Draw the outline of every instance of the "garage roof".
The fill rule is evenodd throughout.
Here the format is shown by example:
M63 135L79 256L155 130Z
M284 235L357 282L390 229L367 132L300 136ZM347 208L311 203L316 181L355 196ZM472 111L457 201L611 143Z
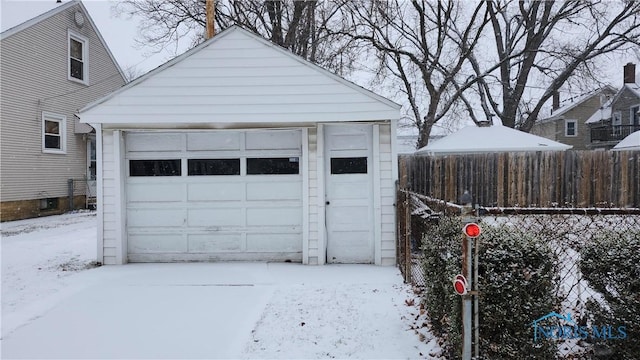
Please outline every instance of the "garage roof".
M205 42L155 69L120 89L80 110L81 122L93 124L135 124L139 126L156 124L253 123L294 123L385 120L398 119L400 115L400 105L335 75L248 31L235 26L224 31Z

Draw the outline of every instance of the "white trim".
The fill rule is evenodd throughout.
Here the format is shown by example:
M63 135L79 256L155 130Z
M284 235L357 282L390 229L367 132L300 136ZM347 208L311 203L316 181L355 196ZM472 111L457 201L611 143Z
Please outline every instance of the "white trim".
M372 160L373 180L373 201L374 253L374 264L378 265L382 265L381 244L381 224L382 220L381 209L381 177L380 154L380 137L379 124L373 125L372 144L373 162Z
M96 170L97 182L97 191L96 195L97 207L97 262L104 264L104 215L103 192L103 133L101 124L92 124L96 132L96 158L97 166Z
M397 132L398 120L391 120L390 123L391 148L392 168L392 179L394 187L397 180L399 176L398 171L398 143Z
M115 179L114 184L115 201L116 205L115 210L116 248L116 264L125 264L127 261L127 249L126 220L126 205L124 193L124 184L126 171L123 167L124 161L124 142L121 130L113 130L113 140L114 174Z
M309 264L309 188L309 148L308 129L306 128L301 129L302 145L301 167L300 171L302 172L302 244L302 263L306 265Z
M577 137L578 135L578 120L574 119L565 119L564 124L564 136L567 137ZM574 124L574 134L572 135L570 135L568 131L569 129L569 124L572 123Z
M82 35L68 28L67 35L67 70L68 80L86 85L89 85L89 39ZM83 76L82 80L71 76L71 46L70 42L72 39L82 43L82 59L83 68L82 70Z
M24 22L6 30L0 34L0 40L3 40L31 26L36 24L45 19L50 17L71 7L79 3L80 2L76 0L72 0L64 4L62 4L46 12Z
M67 140L66 125L67 119L65 115L58 114L44 111L41 114L41 147L43 153L60 154L66 154L66 146ZM59 122L60 149L46 148L45 143L45 121Z
M324 159L324 124L318 124L316 137L317 141L317 160L316 164L317 180L317 201L318 211L317 215L318 221L318 265L322 265L326 263L327 253L326 238L327 234L326 223L326 201Z

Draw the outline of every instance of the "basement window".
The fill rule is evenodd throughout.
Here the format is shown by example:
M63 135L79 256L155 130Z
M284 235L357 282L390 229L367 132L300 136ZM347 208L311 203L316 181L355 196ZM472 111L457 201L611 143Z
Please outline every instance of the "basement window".
M367 157L350 157L348 158L331 158L331 174L337 175L342 174L367 174Z
M130 160L129 165L129 175L133 177L140 176L181 176L181 159L164 159L162 160Z
M299 174L299 157L288 157L286 158L247 158L247 175L276 175Z
M42 198L44 199L40 199L40 207L39 205L40 210L54 210L58 208L58 198Z
M209 175L240 175L240 159L188 159L188 176Z

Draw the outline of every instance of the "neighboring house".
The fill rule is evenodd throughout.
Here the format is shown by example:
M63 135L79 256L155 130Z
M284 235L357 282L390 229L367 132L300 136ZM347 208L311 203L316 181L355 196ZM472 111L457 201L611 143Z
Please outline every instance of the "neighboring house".
M83 4L77 0L60 5L39 16L0 33L0 74L2 85L0 97L1 140L0 195L1 201L0 220L5 221L59 213L74 207L85 207L87 195L91 196L91 179L95 172L95 134L90 126L80 123L74 114L88 103L122 86L125 82L123 74ZM74 181L75 190L70 191L69 179Z
M588 149L591 142L591 135L590 128L584 123L595 111L612 98L616 91L613 87L607 86L595 91L569 99L561 103L559 97L558 93L554 93L553 102L552 113L549 117L537 120L530 133L537 135L556 141L573 146L573 150L583 150Z
M504 152L557 151L562 151L570 149L570 145L563 144L552 140L535 135L527 133L498 124L492 124L489 122L482 122L478 125L473 125L465 127L453 133L438 140L431 142L426 146L417 150L415 155L440 155L463 154Z
M623 74L624 78L624 84L620 90L607 102L602 107L598 109L587 119L586 123L590 129L590 140L589 148L596 149L611 149L623 139L636 131L640 131L640 84L637 80L635 63L628 63L624 68Z
M98 143L98 261L105 263L239 260L290 261L307 264L356 263L395 264L395 181L397 177L396 146L396 128L400 113L399 105L345 80L240 27L232 27L80 111L81 121L96 127Z

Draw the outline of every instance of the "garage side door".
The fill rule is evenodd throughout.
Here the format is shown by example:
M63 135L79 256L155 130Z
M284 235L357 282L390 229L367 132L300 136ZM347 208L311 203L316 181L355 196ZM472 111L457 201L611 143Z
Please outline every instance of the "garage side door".
M258 131L228 131L156 133L146 132L126 134L127 180L126 188L127 208L128 261L133 262L210 261L223 260L302 261L302 181L300 165L301 149L301 130Z

